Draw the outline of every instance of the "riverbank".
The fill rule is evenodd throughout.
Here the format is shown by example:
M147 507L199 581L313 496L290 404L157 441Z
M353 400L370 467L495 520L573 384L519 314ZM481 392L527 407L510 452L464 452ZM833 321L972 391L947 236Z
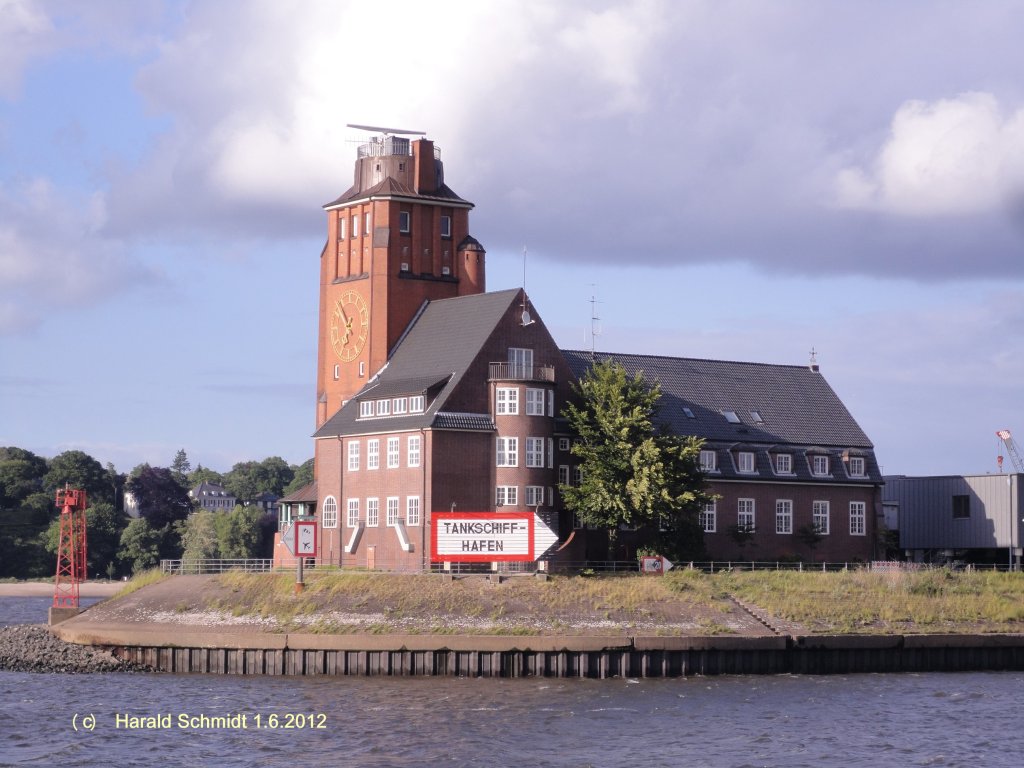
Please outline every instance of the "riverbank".
M43 597L52 596L54 592L54 584L50 582L28 581L19 581L17 582L0 582L0 597ZM113 581L88 581L79 585L80 596L87 598L104 598L113 596L125 587L125 582Z

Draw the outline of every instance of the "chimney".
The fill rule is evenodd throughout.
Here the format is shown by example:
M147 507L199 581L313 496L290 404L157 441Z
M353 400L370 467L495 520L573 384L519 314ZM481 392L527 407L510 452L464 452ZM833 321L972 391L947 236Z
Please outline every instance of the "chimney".
M434 155L434 146L432 141L425 139L418 139L412 143L415 168L414 180L416 187L415 191L419 194L437 192L437 170Z

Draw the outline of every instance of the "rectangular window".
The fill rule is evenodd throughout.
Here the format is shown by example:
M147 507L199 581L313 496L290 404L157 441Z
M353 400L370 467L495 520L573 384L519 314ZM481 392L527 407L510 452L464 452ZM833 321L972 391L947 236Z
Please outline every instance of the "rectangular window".
M351 440L348 445L348 471L358 471L360 463L360 444L358 440Z
M755 529L755 500L748 498L739 498L738 502L737 525L744 529L751 531Z
M351 218L351 236L353 239L357 237L359 233L359 214L354 214Z
M722 410L721 413L729 423L739 424L741 421L738 415L735 411L731 410Z
M547 401L548 415L553 418L555 415L554 390L550 388L547 392Z
M704 471L715 471L717 466L716 456L716 452L712 450L700 450L700 468Z
M526 506L529 507L534 507L543 505L544 501L544 487L540 486L526 486L525 492Z
M399 521L399 497L388 497L386 501L386 524L389 528L395 526Z
M398 468L400 465L400 437L389 437L387 440L387 468Z
M849 474L853 477L865 477L865 461L863 457L850 457L849 462Z
M517 486L496 486L496 506L515 506L518 502L518 490Z
M376 498L367 498L367 527L379 527L379 500Z
M752 473L755 469L755 454L752 452L738 452L738 472Z
M376 414L379 416L385 416L390 414L390 400L387 399L377 400L376 407Z
M812 520L815 531L822 535L828 535L830 531L830 506L828 501L814 501L812 507Z
M364 227L365 225L364 234L368 236L371 232L371 215L369 212L364 215Z
M792 456L789 454L779 454L775 456L775 464L776 472L780 474L792 474Z
M812 458L812 474L819 476L827 476L829 473L829 457L822 455L814 455Z
M530 437L526 437L526 466L534 468L544 468L544 438Z
M348 528L354 528L358 526L360 509L359 499L347 499L347 518L346 523Z
M372 417L374 414L374 405L372 401L360 401L360 418Z
M408 211L399 211L399 233L408 234L411 230L411 213Z
M425 406L425 397L421 395L419 396L414 396L409 398L409 413L423 413Z
M501 467L513 467L518 466L518 438L512 437L496 437L497 453L497 461L496 466Z
M344 214L340 213L338 217L338 239L345 239L346 216Z
M496 390L496 414L503 415L513 415L518 414L518 396L519 392L518 388L498 387Z
M407 448L407 463L409 467L420 467L421 442L421 438L418 434L408 437Z
M379 468L380 449L379 440L377 439L372 439L367 441L367 466L368 470L375 470Z
M553 464L554 454L554 438L547 438L547 458L546 465L548 469L554 468L554 462Z
M570 442L569 438L559 438L558 447L559 445L559 450L565 452L570 450Z
M393 413L396 415L401 415L407 413L408 405L407 397L401 397L399 398L395 398L393 402Z
M582 467L578 465L574 467L574 484L577 486L581 485L583 480L583 472Z
M702 528L705 533L712 533L716 532L717 515L715 502L708 502L703 507L700 513L700 523Z
M420 498L417 496L407 496L406 513L406 524L409 526L420 526Z
M850 502L850 534L860 536L866 535L866 502Z
M560 485L569 485L569 469L568 465L560 465L558 468L558 481Z
M509 354L508 359L510 366L510 376L521 379L532 378L533 372L533 350L525 348L509 348L508 352Z
M953 519L966 519L970 517L970 495L953 495L952 499Z
M526 393L526 415L545 416L545 389L527 388Z
M792 534L793 517L791 500L777 500L776 505L776 534Z
M447 215L440 215L440 234L442 238L450 238L452 235L452 227L451 216Z

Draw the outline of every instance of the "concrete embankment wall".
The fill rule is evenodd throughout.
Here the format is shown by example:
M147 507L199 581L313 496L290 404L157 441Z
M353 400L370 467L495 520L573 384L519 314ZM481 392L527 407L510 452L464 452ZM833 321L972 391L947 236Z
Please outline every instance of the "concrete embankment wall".
M120 638L108 633L75 632L65 639L108 647L121 659L165 672L258 675L536 677L668 677L727 674L816 674L1024 669L1024 635L960 635L709 637L531 637L395 635L367 636L282 635L178 632L172 636L134 631Z

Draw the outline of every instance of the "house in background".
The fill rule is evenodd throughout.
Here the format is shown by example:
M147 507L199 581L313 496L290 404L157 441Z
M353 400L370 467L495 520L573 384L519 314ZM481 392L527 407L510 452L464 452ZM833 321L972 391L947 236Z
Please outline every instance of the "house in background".
M205 509L213 511L226 512L233 510L236 504L236 497L219 484L205 481L189 491L189 495L197 509Z
M1013 552L1013 563L1020 564L1024 512L1020 495L1024 473L955 476L886 476L882 501L898 521L899 545L907 558L916 562L945 562L956 560L968 562L1008 564Z

